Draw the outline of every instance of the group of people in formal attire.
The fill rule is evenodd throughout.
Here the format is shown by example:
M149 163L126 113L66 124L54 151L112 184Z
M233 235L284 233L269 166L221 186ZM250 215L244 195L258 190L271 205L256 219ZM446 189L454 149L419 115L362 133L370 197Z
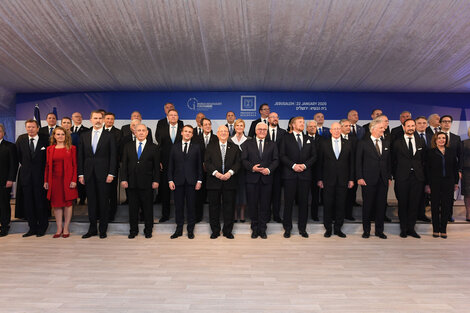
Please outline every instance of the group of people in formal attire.
M81 238L107 237L108 224L116 215L118 182L125 191L129 208L130 240L139 235L139 219L144 219L144 237L151 238L154 225L153 209L155 189L161 199L162 213L159 224L170 219L172 193L174 201L176 230L171 236L173 240L183 235L183 228L186 221L188 238L193 239L195 226L203 217L205 202L209 204L210 239L215 239L221 235L233 240L234 221L244 222L246 213L251 221L252 238L267 238L267 225L271 219L283 225L285 238L290 238L293 227L293 211L296 204L298 211L298 229L300 236L308 238L307 225L310 207L311 219L318 221L318 206L323 201L324 237L338 236L345 239L342 227L345 219L355 220L353 213L358 185L362 190L362 209L363 239L371 236L371 221L375 222L375 236L386 240L385 227L388 189L393 178L401 230L400 237L421 237L414 229L418 219L427 220L425 209L428 200L431 204L433 236L447 238L447 223L452 220L454 194L460 180L467 210L467 221L470 221L470 142L450 132L453 119L451 115L412 118L408 110L401 113L399 126L390 130L388 117L379 109L373 110L370 124L358 126L358 111L350 110L345 118L326 127L323 113L317 113L310 122L299 116L291 118L287 131L279 127L279 116L265 103L259 107L260 118L252 122L246 134L244 119L236 119L234 112L226 112L227 123L213 131L211 120L202 113L196 115L196 126L184 125L172 103L165 103L165 117L158 121L154 137L137 110L132 113L130 123L119 129L114 126L115 114L101 110L92 111L90 115L91 129L82 126L82 115L76 111L71 118L63 117L59 127L54 113L47 114L47 126L40 128L37 120L26 120L25 125L26 133L19 136L15 144L4 140L5 129L0 123L0 208L1 236L7 236L10 225L10 193L17 176L29 229L23 236L43 236L47 230L51 207L58 227L54 238L70 236L70 225L74 203L82 203L87 199L89 229ZM284 207L281 215L282 189L284 193Z

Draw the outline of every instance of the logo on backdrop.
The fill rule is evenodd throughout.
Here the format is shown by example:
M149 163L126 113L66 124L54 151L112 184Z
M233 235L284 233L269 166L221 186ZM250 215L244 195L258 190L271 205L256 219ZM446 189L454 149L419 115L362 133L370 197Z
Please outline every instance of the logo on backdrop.
M199 102L196 98L192 97L193 98L189 98L187 102L187 106L190 110L197 111L205 111L212 110L214 106L221 106L222 104L222 102L221 101L217 102Z
M256 96L255 96L243 95L245 96L241 96L241 111L256 111Z
M187 102L187 107L191 110L196 110L198 104L198 100L195 98L190 98Z

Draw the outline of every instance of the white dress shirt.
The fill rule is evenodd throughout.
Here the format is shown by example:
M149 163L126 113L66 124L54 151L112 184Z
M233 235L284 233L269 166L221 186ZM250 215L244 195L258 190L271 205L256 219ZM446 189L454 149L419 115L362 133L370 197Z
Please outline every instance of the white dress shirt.
M33 142L34 146L34 149L35 151L38 143L39 137L39 135L34 136L36 137L32 137L28 136L28 147L32 138L33 140L34 138Z
M409 150L409 138L412 138L411 139L411 140L413 147L413 155L417 154L416 153L416 148L417 150L415 138L413 134L411 137L405 134L404 136L406 145Z
M223 144L220 140L219 142L219 146L221 153L222 151L222 145L225 145L225 155L227 155L228 145L228 141L224 143ZM234 171L230 169L228 172L231 174L232 177L234 175ZM215 176L218 171L216 170L214 171L213 171L212 175Z

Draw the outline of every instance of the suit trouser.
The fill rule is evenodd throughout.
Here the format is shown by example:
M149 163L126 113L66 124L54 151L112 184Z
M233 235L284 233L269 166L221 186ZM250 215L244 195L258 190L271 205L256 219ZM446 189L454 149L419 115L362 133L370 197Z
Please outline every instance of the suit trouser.
M342 226L343 226L345 213L346 199L348 190L347 186L331 186L325 185L323 190L324 208L324 226L326 230L331 231L332 229L332 216L336 217L335 218L334 228L335 232L340 231Z
M162 218L169 218L170 216L170 207L171 191L169 187L168 183L164 183L168 181L168 170L164 169L161 174L161 180L159 181L163 182L159 185L159 189L158 191L161 196L162 206Z
M250 215L251 223L251 228L253 232L261 233L265 233L267 228L267 223L270 217L270 213L269 208L271 196L272 184L264 184L261 179L256 183L247 183L246 186L248 209Z
M1 229L5 229L10 225L11 217L11 208L10 204L11 192L12 188L10 188L0 187L0 221Z
M110 219L114 219L115 216L117 212L117 196L118 180L116 176L111 183L107 185L109 185L109 210L110 208L109 217Z
M446 229L449 217L450 217L454 194L454 184L452 180L448 178L443 178L439 180L431 181L430 188L431 186L431 210L432 216L433 232L440 233L446 233Z
M375 185L370 185L362 186L363 206L362 211L362 215L363 228L364 232L370 233L371 227L371 216L374 212L375 220L375 234L383 233L384 229L384 219L386 206L388 186L380 177L378 181Z
M235 198L236 190L232 189L226 189L223 185L221 189L213 190L208 190L209 208L209 214L210 224L212 232L216 234L220 234L221 227L220 222L221 200L223 203L223 219L224 223L222 231L224 235L230 234L232 232L234 220Z
M353 209L354 205L356 202L356 197L358 186L356 182L352 188L347 190L347 195L346 206L345 217L349 218L353 217Z
M86 193L86 189L85 185L83 185L79 182L77 180L77 189L79 198L81 202L83 202L85 201L87 197Z
M85 177L85 185L87 194L88 202L88 212L90 225L89 228L89 232L93 233L97 233L97 222L98 220L97 215L99 212L99 233L106 233L108 225L109 203L109 184L106 183L105 179L98 179L93 172L92 176L87 179Z
M317 185L317 181L315 180L313 180L311 184L311 205L310 203L311 217L313 219L317 219L318 217L318 212L320 197L320 189Z
M203 212L204 206L204 204L207 198L206 181L206 175L204 172L202 183L200 190L196 191L196 200L195 213L195 217L196 221L200 221L202 220L204 211Z
M23 185L24 207L25 215L27 219L30 231L40 233L45 233L49 225L48 218L49 215L48 208L45 207L46 199L46 193L42 186L27 186Z
M129 202L129 213L130 233L137 234L139 231L138 225L140 208L142 208L144 219L145 226L144 231L145 234L151 234L153 229L154 220L153 209L153 189L151 188L142 189L134 188L128 188Z
M398 202L398 213L400 224L401 231L408 232L414 231L416 223L418 213L418 209L420 205L420 201L422 200L422 195L424 192L424 183L419 181L416 177L414 173L410 173L410 175L407 180L395 181L395 192Z
M194 231L196 219L196 212L195 206L196 194L195 185L185 183L184 185L177 185L174 191L175 213L175 220L177 227L176 232L182 233L184 224L184 220L185 204L186 203L187 229L189 233Z
M271 205L272 215L274 219L280 219L280 213L282 190L282 176L281 178L282 172L279 168L274 171L272 187L271 198Z
M291 231L293 226L292 225L292 213L295 199L297 199L298 209L298 227L299 231L306 231L306 227L308 216L308 202L309 190L311 186L311 181L305 180L301 180L297 178L295 179L288 179L284 180L284 193L285 205L283 219L283 226L286 231Z

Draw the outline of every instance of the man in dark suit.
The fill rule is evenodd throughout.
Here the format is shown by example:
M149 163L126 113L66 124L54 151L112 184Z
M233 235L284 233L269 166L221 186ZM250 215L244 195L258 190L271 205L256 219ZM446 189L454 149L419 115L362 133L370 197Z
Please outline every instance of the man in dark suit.
M114 126L115 116L113 112L107 112L104 116L104 130L110 132L114 136L116 148L116 151L120 152L121 150L120 144L121 140L122 134L120 130ZM118 179L114 179L109 185L110 189L109 194L109 204L110 210L109 217L109 221L114 221L117 210L118 192ZM121 157L121 153L116 153L116 173L119 173L119 166Z
M179 123L178 113L175 109L170 109L167 116L169 123L167 127L157 127L157 140L160 150L160 158L162 171L161 176L161 182L166 182L159 185L159 193L161 197L162 205L162 216L158 222L161 223L168 221L170 216L170 201L171 195L168 183L168 173L170 153L174 144L178 144L181 140L181 135L182 127Z
M318 210L320 203L320 198L322 198L322 190L318 187L317 183L318 179L317 161L312 168L312 178L310 190L311 194L311 201L310 205L311 217L313 221L319 221ZM307 121L307 135L314 141L316 151L318 151L319 145L322 138L317 132L317 123L315 120Z
M146 238L152 238L152 233L154 220L153 211L153 190L158 188L160 180L160 166L159 153L157 145L151 142L147 141L148 129L144 124L138 124L135 130L136 141L127 143L123 150L124 150L122 161L121 178L121 187L128 189L129 205L129 214L130 232L128 238L133 240L138 234L139 230L138 226L139 214L139 209L142 208L145 226L144 233Z
M121 128L122 137L127 137L132 136L133 133L130 127L130 124L125 124L127 125L123 125ZM131 113L131 117L130 120L132 121L136 119L142 122L142 117L139 111L134 111ZM148 134L147 141L152 142L153 142L153 138L151 129L149 127L148 129Z
M46 117L46 121L48 125L40 128L39 133L41 135L50 137L51 136L54 129L57 125L57 118L55 114L53 113L48 113Z
M24 208L29 227L29 231L22 237L27 237L35 235L39 237L44 235L47 231L48 225L49 208L47 204L45 188L43 188L44 182L44 177L46 158L46 149L49 144L49 135L39 135L39 126L36 120L27 120L25 123L27 133L18 137L16 144L18 159L21 166L19 174L19 179L21 182L23 193Z
M428 119L428 123L429 125L426 129L426 133L430 135L431 137L440 130L440 117L439 115L434 113L434 114L429 115Z
M255 129L256 137L246 141L242 145L242 154L241 159L246 172L246 186L248 208L250 216L252 233L251 238L255 239L259 236L263 239L267 239L266 226L270 216L270 212L269 208L270 204L273 179L273 173L279 164L278 149L276 143L266 139L268 127L265 123L259 122Z
M383 113L381 109L374 109L371 114L371 116L372 120L376 119L378 116L382 116L382 117L386 122L384 134L383 136L385 139L389 137L390 135L389 121L388 119ZM364 137L370 137L370 123L368 123L363 126L363 127L365 131Z
M236 119L235 113L232 111L228 111L226 114L226 119L227 123L225 125L229 130L229 137L231 137L235 135L235 125L234 123Z
M359 140L360 140L364 137L365 133L365 129L361 126L357 124L357 123L359 119L358 112L355 110L350 110L347 115L347 119L350 123L350 133L351 137L356 137L358 141Z
M235 199L236 190L238 183L236 174L240 169L241 165L240 158L240 150L236 144L227 141L229 136L228 130L226 126L219 126L217 133L219 141L211 143L207 146L205 153L204 162L207 173L207 185L209 204L209 212L210 224L212 232L210 239L216 239L220 234L221 227L220 224L220 211L221 201L223 204L223 217L224 223L222 231L224 236L229 239L234 239L232 232L234 219Z
M421 116L415 119L416 127L415 138L420 138L425 144L426 149L430 149L433 135L432 129L429 133L428 130L428 125L426 117ZM425 211L426 206L430 204L430 195L424 192L420 194L420 198L417 215L417 220L429 223L432 221L426 216Z
M317 123L317 134L323 137L329 137L331 136L328 127L323 126L324 122L324 114L319 112L314 115L314 119Z
M5 128L3 124L0 124L0 237L7 236L10 228L11 212L10 200L11 196L11 192L13 184L16 180L16 176L18 167L18 161L16 148L14 144L5 140L4 138L5 134Z
M217 136L213 134L212 127L212 123L210 119L203 117L200 122L202 127L202 133L194 137L193 141L198 144L201 150L201 155L204 156L206 148L210 143L214 142L218 142ZM204 214L204 204L207 199L207 191L206 186L207 178L207 174L204 169L203 174L202 185L200 189L196 191L196 214L195 212L196 224L202 221Z
M449 148L454 150L456 156L457 156L458 161L459 173L460 179L462 174L463 161L462 154L462 142L460 136L457 135L451 132L450 131L453 121L453 117L450 115L443 115L440 119L441 131L445 133L448 137L449 143ZM452 200L452 204L448 221L453 222L455 221L453 217L453 207L454 203Z
M392 149L392 171L395 182L395 192L398 203L398 213L400 221L400 229L401 227L400 237L405 238L409 236L416 238L421 238L415 231L415 226L417 218L419 203L424 192L425 175L424 172L424 160L426 148L424 141L415 136L415 132L416 124L414 120L409 119L404 121L403 125L405 134L399 138L395 138Z
M202 185L202 178L203 174L202 165L202 156L199 144L191 140L193 136L193 129L189 124L183 127L181 134L182 138L180 143L173 145L171 151L169 160L168 179L169 188L174 192L176 229L174 233L170 238L173 239L180 237L183 233L185 204L186 202L187 220L188 239L194 239L194 229L196 221L195 210L196 191L200 189Z
M196 127L193 128L193 137L195 138L201 134L202 134L203 130L202 129L202 125L201 120L205 118L205 115L201 112L199 112L196 116L195 120L196 122Z
M271 213L274 221L278 223L282 223L280 212L281 205L282 187L282 171L279 165L271 174L273 177L272 189L271 198L271 210L270 217ZM267 140L275 142L279 151L281 142L283 138L287 133L285 130L279 127L279 118L277 113L271 112L268 117L269 128L268 129Z
M312 179L312 168L316 160L316 152L315 145L312 141L309 136L303 134L304 126L304 121L303 117L296 117L292 119L293 133L285 135L281 143L280 156L283 168L284 194L285 204L283 221L284 231L284 238L290 238L292 227L292 211L295 199L297 199L299 213L298 226L299 232L302 237L308 238L308 234L306 231L306 227L308 216L308 199L309 191Z
M255 135L255 129L256 125L260 122L265 122L263 123L268 124L268 117L270 113L270 108L268 104L267 103L263 103L259 108L260 118L257 119L252 122L250 128L248 135L248 136L253 138Z
M358 136L355 136L350 133L352 133L351 129L352 129L350 121L347 119L343 119L340 121L341 129L341 137L351 143L351 145L353 152L353 158L355 158L356 149L358 140ZM348 188L347 193L345 213L345 218L352 221L356 221L353 215L353 209L356 204L357 206L356 199L358 184L357 186L356 182L352 188ZM352 170L355 171L355 165Z
M404 135L404 124L403 126L404 121L405 121L412 118L411 113L408 111L402 111L400 115L400 125L396 127L391 130L391 141L393 145L393 143L395 139L400 138Z
M362 213L363 217L363 238L369 238L371 227L371 212L375 211L375 235L385 240L387 237L384 233L384 219L386 206L388 185L391 183L391 170L390 141L387 139L382 139L385 129L386 124L380 116L372 121L370 127L371 135L358 142L356 154L356 173L357 183L362 186L363 204L363 208Z
M72 138L77 137L76 142L77 140L77 147L78 149L79 142L79 138L81 134L89 130L90 129L82 125L82 114L79 112L75 112L72 114L72 118L73 124L71 128L72 134L77 134L72 137ZM79 202L80 206L85 204L86 196L86 190L85 186L81 184L77 181L77 189L79 197Z
M344 222L345 208L347 196L347 190L352 188L354 184L354 162L353 149L351 143L347 140L341 138L341 127L340 123L333 123L330 128L331 138L325 139L320 142L319 149L319 157L317 162L318 174L318 186L323 189L324 203L324 222L325 230L324 237L331 237L332 231L332 215L334 215L334 234L342 238L346 237L341 228Z
M155 137L158 141L158 137L165 136L166 136L166 132L168 131L170 120L168 115L171 110L176 110L174 104L169 102L167 102L164 106L165 117L161 119L157 122L157 125L155 135ZM181 131L184 125L182 120L177 119L177 125L179 130L178 134ZM163 131L163 135L158 134Z
M78 172L79 180L86 188L88 199L88 213L90 224L88 232L81 237L85 239L98 235L97 220L98 209L99 211L99 224L100 238L107 238L107 233L109 210L109 185L117 175L116 170L117 153L116 149L114 136L110 133L104 130L102 113L98 111L92 111L90 117L90 121L93 126L91 130L82 134L80 138L80 143L78 151Z

